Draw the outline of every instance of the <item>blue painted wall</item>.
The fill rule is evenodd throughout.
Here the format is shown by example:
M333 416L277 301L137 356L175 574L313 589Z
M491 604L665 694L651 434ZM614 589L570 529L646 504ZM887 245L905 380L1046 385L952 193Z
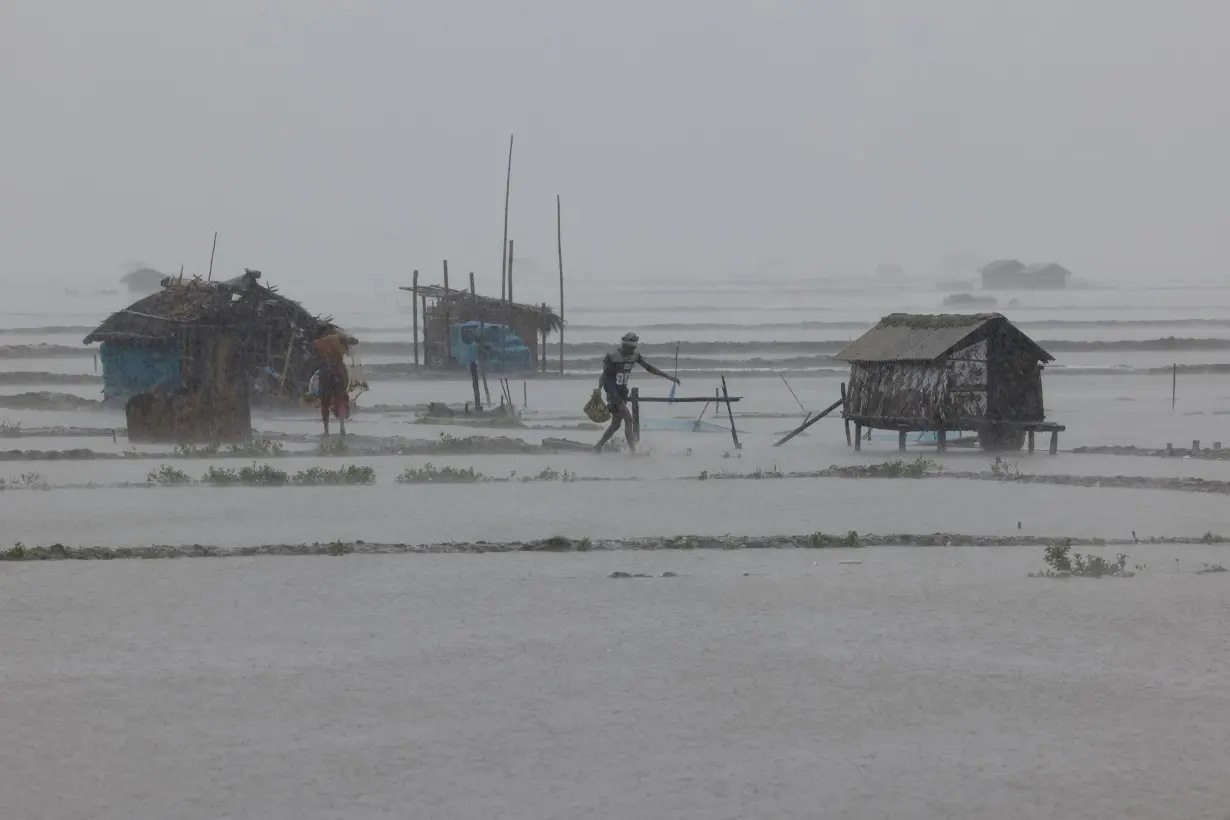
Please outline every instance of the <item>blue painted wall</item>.
M103 342L99 351L103 374L103 394L106 399L126 399L159 386L168 392L175 392L181 387L180 354L178 342L172 342L138 346L112 342Z

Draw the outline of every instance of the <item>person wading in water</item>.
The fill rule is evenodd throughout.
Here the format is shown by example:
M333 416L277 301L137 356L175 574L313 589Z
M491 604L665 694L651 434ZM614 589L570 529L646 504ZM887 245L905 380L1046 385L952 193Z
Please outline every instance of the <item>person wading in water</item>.
M349 414L349 376L344 361L344 357L352 347L358 344L357 339L339 330L327 331L327 332L312 342L313 350L319 362L319 384L322 418L325 436L329 435L329 422L330 410L335 414L339 422L340 434L345 436L345 421Z
M679 386L680 380L667 374L650 364L637 352L639 337L631 332L624 335L618 348L606 354L598 384L604 391L612 417L610 425L594 448L599 453L622 425L625 429L625 435L630 449L634 451L637 443L631 414L627 403L629 399L628 379L635 365L639 365L652 374L667 379Z

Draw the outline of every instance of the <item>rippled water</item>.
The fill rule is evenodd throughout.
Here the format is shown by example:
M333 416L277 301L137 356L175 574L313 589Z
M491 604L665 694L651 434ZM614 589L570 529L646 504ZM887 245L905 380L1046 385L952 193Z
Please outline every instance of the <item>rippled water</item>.
M1191 574L1222 550L1156 548L1147 571L1132 580L1029 580L1040 551L924 548L741 553L431 556L151 561L2 567L0 816L47 820L418 817L613 818L1094 818L1225 817L1230 794L1225 772L1228 650L1225 640L1225 576ZM678 578L609 579L613 570Z

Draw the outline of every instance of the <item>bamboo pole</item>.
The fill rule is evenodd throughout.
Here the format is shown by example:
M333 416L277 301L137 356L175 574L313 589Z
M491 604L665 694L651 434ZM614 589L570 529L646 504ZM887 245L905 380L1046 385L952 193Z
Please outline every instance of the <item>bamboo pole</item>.
M562 225L560 197L557 193L557 248L559 268L560 296L560 317L561 321L560 334L559 369L561 376L564 372L564 270L562 256Z
M733 417L733 412L728 393L724 374L721 378L721 389L723 397L726 399L726 407L731 428L732 437L734 444L736 450L741 450L742 445L739 441Z
M514 135L510 135L509 150L506 181L506 191L504 211L504 217L501 272L501 299L505 299L506 275L506 259L508 243L508 221L510 194L512 157L513 151Z
M451 366L452 361L451 340L451 320L449 302L449 284L448 261L443 259L443 281L444 295L443 304L445 309L444 316L445 348L445 360L446 364Z
M211 253L207 281L212 281L212 270L214 262L218 232L215 231L213 239L213 243L211 249ZM181 269L181 278L182 276L182 267Z
M412 316L414 359L417 368L419 364L419 342L418 319L418 284L419 274L418 270L414 270L412 276Z
M843 404L843 400L840 399L818 414L807 419L801 425L774 444L774 448L780 446L799 434L832 412Z
M510 239L508 243L507 276L507 301L510 305L514 301L513 288L513 274L514 252L514 240Z

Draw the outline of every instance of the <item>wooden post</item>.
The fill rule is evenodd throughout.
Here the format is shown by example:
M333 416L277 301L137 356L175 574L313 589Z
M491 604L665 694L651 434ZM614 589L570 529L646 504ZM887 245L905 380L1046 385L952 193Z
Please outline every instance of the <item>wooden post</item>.
M428 328L427 315L427 298L424 293L420 296L423 321L423 363L425 367L429 364L430 352Z
M1056 430L1051 432L1051 435L1049 447L1049 451L1050 455L1056 455L1058 451L1058 431Z
M469 272L470 293L472 298L476 303L476 298L475 277L474 272Z
M937 452L945 452L947 448L946 435L946 431L942 426L936 431L937 437Z
M560 359L559 366L560 374L564 374L564 271L562 257L562 227L560 197L557 193L557 246L559 266L560 290L560 317L561 321L560 334Z
M413 319L412 323L413 331L414 360L416 367L419 365L419 343L418 320L418 306L419 302L418 289L418 284L419 274L418 270L414 270L412 277L412 311Z
M640 440L640 407L639 388L635 387L630 390L630 399L633 422L633 436L635 440L629 443L634 447Z
M211 249L211 253L207 281L212 281L212 269L213 267L218 233L215 231L213 239L213 243ZM182 278L182 267L181 269L181 280Z
M511 304L514 300L513 291L513 272L514 250L514 240L510 239L508 242L507 281L507 302Z
M848 448L851 444L851 435L850 422L847 417L848 409L848 405L846 383L841 383L841 399L842 413L846 440Z
M725 400L734 445L736 450L741 450L741 444L739 441L735 424L733 417L733 412L727 389L726 381L724 375L721 378L721 388L723 397Z
M475 406L477 415L483 415L483 409L481 401L479 385L478 368L476 361L470 361L470 370Z
M523 408L528 407L528 391L527 382L523 380Z
M1034 453L1035 449L1035 431L1031 429L1027 432L1028 448L1028 453Z
M501 299L505 299L506 275L506 263L508 243L508 221L511 175L511 170L514 135L510 135L509 154L506 181L506 192L504 212L504 222L502 248L501 277Z
M1177 392L1177 363L1174 362L1172 374L1172 412L1174 411L1175 407Z
M900 430L898 443L900 452L906 452L906 442L907 432L904 430Z
M862 425L856 422L854 426L854 449L857 451L861 451L862 434Z
M780 446L799 434L829 414L842 404L840 399L815 416L809 416L801 425L774 444L774 448Z
M449 296L450 290L449 283L448 264L447 260L443 260L443 278L444 298L443 303L445 308L444 319L445 343L445 362L451 367L452 361L451 338L451 319L449 303Z

